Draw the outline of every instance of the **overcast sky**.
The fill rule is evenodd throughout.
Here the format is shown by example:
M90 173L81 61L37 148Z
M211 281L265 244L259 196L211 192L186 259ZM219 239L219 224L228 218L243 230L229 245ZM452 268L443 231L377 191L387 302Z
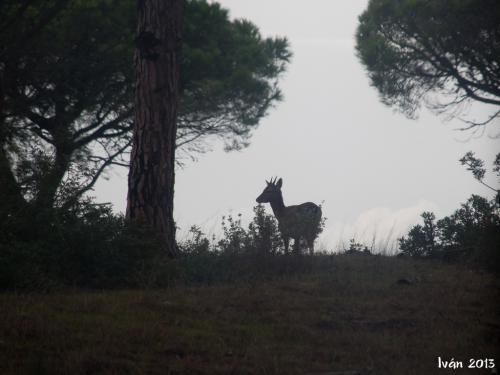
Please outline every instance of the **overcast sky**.
M286 206L310 201L323 204L324 215L328 218L326 228L318 242L320 248L334 250L354 236L359 241L370 242L374 234L378 241L385 241L390 236L394 239L418 221L419 215L424 210L434 211L438 218L451 213L473 193L491 197L491 193L473 178L458 161L467 151L472 150L490 166L500 148L500 139L492 139L500 130L498 122L488 127L481 137L454 130L464 125L456 120L447 122L424 110L417 121L407 119L379 102L376 90L370 87L365 71L355 56L354 37L358 16L366 7L368 0L314 0L307 3L287 0L224 0L219 2L230 11L231 18L245 18L254 22L265 36L287 36L294 55L288 70L280 84L285 98L262 122L254 133L250 147L240 152L224 153L220 144L214 144L214 151L200 156L198 162L190 163L176 173L175 214L181 240L191 225L196 224L207 234L218 233L222 215L242 213L245 222L251 218L255 199L265 187L265 179L275 176L283 178L283 194ZM116 210L125 211L127 185L126 170L110 172L110 180L99 182L95 194L99 202L113 202ZM488 107L475 107L476 116L488 114ZM497 182L490 173L487 177L492 185L497 186Z

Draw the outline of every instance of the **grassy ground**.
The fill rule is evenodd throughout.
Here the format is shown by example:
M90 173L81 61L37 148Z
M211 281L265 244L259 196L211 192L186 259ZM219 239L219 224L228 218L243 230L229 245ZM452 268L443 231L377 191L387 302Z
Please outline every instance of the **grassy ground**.
M500 300L500 281L495 276L437 263L373 256L344 255L324 258L331 264L320 272L230 285L179 287L153 291L134 290L91 292L77 290L46 294L0 294L0 374L335 374L339 372L350 374L487 374L487 370L437 370L437 358L462 360L466 368L469 358L494 358L497 366L499 358L500 317L495 302ZM396 282L403 277L413 282L409 285Z

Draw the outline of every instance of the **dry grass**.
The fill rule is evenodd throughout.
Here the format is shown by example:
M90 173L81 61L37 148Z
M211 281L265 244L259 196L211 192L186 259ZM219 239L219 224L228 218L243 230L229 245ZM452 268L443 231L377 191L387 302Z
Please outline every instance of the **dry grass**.
M171 288L165 290L143 291L138 290L91 292L80 291L46 294L0 294L0 374L317 374L355 370L362 374L402 374L489 373L484 370L437 370L437 357L467 361L468 358L495 358L498 366L500 324L496 301L500 300L500 282L495 276L436 263L375 256L335 256L328 271L259 282L228 285ZM406 285L396 283L400 277L417 278L416 284Z

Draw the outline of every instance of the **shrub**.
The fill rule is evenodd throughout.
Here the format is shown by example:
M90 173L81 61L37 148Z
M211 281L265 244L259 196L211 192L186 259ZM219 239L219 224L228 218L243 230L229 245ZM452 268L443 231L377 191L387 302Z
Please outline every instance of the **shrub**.
M427 211L421 215L425 224L413 226L407 235L399 239L400 248L402 252L410 256L429 257L436 257L446 260L470 262L492 270L500 270L500 217L495 200L490 201L477 195L473 195L451 215L435 222L435 215Z
M248 228L248 234L250 238L251 247L258 253L261 254L265 253L276 254L280 253L283 249L283 244L281 236L278 229L278 224L275 218L271 215L266 214L264 207L262 205L258 205L253 208L254 213L254 217Z
M344 248L344 253L349 254L371 254L371 252L369 248L365 245L356 241L354 237L349 240L349 245L348 249Z
M221 224L222 230L222 237L215 244L211 245L209 239L205 237L199 228L195 226L191 227L189 239L179 244L179 246L184 253L197 254L210 251L217 252L228 255L250 255L277 254L283 252L283 245L277 222L274 216L267 214L262 205L258 205L253 208L254 216L247 229L242 226L241 217L239 213L235 219L232 215L223 216Z
M421 214L424 224L423 225L416 225L412 227L407 236L399 239L400 248L403 253L412 256L428 256L434 253L438 249L437 240L437 231L434 212L425 212Z
M54 209L50 212L38 212L33 215L24 215L1 224L0 259L0 288L39 289L51 288L58 285L70 285L88 287L138 286L146 282L141 275L151 271L163 255L160 244L151 231L138 223L127 223L121 215L113 214L109 205L97 205L88 201L80 202L67 210Z

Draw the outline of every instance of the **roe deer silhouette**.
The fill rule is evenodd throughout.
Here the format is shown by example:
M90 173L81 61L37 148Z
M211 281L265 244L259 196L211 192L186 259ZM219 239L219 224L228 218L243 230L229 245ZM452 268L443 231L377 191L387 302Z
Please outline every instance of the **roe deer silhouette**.
M311 255L314 253L314 242L320 231L322 212L319 206L311 202L307 202L299 205L285 206L281 190L283 182L281 178L276 182L276 178L268 182L266 179L267 186L255 201L258 203L269 203L278 222L278 226L285 246L285 253L288 253L290 237L294 239L294 252L300 253L300 240L304 239Z

